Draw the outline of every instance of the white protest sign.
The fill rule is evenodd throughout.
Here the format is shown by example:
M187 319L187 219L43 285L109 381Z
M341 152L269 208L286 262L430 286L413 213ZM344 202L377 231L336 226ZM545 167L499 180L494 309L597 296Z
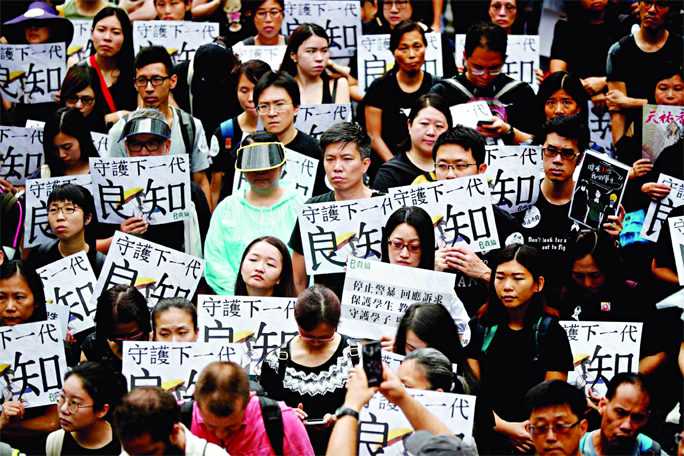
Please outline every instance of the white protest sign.
M93 21L91 20L78 19L78 20L70 19L74 27L74 34L71 42L67 48L67 55L70 57L75 56L80 61L87 57L91 54L93 44L92 39L91 30L93 26Z
M215 361L231 361L247 368L248 363L243 344L188 342L149 342L123 341L123 364L122 373L126 379L130 391L141 386L151 386L158 387L173 394L177 401L186 401L193 398L196 381L204 368L209 364Z
M42 280L45 293L46 302L64 306L70 310L69 329L75 334L94 327L94 320L96 305L91 299L94 286L97 280L90 263L85 253L82 251L59 260L37 270L38 274Z
M661 173L656 183L669 186L671 189L667 196L657 201L651 201L647 211L641 233L641 236L652 242L657 242L662 227L662 223L666 220L671 210L684 204L684 181Z
M298 152L285 148L286 162L283 168L283 173L281 177L281 181L292 182L295 186L296 190L300 191L308 198L312 196L317 173L317 169L319 165L319 160L307 156ZM236 170L233 182L233 189L232 194L236 194L240 190L248 187L248 183L242 172Z
M387 263L349 258L341 304L342 311L340 332L352 337L379 340L382 335L394 335L399 322L410 305L417 301L440 304L450 306L457 275L447 273L395 265Z
M219 24L212 22L168 21L133 21L133 41L136 54L141 48L155 45L164 46L175 64L186 61L191 60L201 45L211 43L219 34Z
M15 127L0 127L0 177L7 180L14 185L23 185L26 179L34 173L43 163L43 133L42 129L25 128Z
M676 266L676 270L679 280L679 285L684 285L684 216L674 217L667 219L669 225L673 250Z
M526 82L531 85L536 92L538 88L535 74L535 70L540 68L540 37L537 35L508 35L506 56L504 65L501 71L514 79ZM455 38L456 49L455 54L456 62L463 62L466 37L466 34L457 34Z
M358 77L359 87L362 93L367 89L374 80L381 77L394 66L395 61L394 56L389 48L390 34L378 34L376 35L361 35L358 50ZM441 37L439 33L431 32L425 34L427 42L425 54L425 62L422 69L434 76L443 77L442 48Z
M46 122L34 120L27 120L25 126L27 128L29 128L44 129L45 123Z
M107 290L118 284L130 285L138 289L145 296L150 310L161 298L181 297L191 300L204 271L205 261L135 236L116 231L113 240L97 283L91 300L94 304L103 291Z
M139 216L152 225L169 223L190 218L191 199L190 188L190 157L184 154L174 155L160 156L109 158L90 158L92 185L98 221L102 223L118 225L129 218Z
M403 438L414 431L412 426L400 408L386 399L379 391L373 397L368 404L361 409L360 413L358 433L359 451L360 456L373 456L379 454L386 456L398 456L407 454L403 444ZM407 389L408 393L418 402L427 408L435 417L468 445L473 445L473 430L476 396L412 389Z
M484 175L476 175L455 179L393 188L389 190L389 195L395 210L405 206L419 206L431 216L435 230L436 241L439 247L462 245L474 252L487 251L501 247L494 217L488 184Z
M330 51L331 57L353 57L357 44L357 37L362 34L360 4L359 0L325 1L293 0L286 0L282 26L285 36L291 36L293 31L302 23L316 23L325 29L330 41Z
M39 245L48 243L57 238L52 232L48 222L48 210L47 201L54 187L66 184L68 183L83 186L92 193L91 186L91 178L90 174L84 174L82 175L72 175L52 178L40 179L30 179L26 181L26 209L24 243L24 247L34 247Z
M46 307L47 321L59 325L61 332L62 336L66 339L68 329L68 325L70 317L70 312L69 307L57 304L46 303Z
M590 134L590 140L603 148L607 151L611 151L613 147L611 124L611 114L607 108L601 111L596 108L591 100L589 100L588 105L589 110L588 114L588 118Z
M450 111L452 118L452 124L456 125L460 124L469 128L476 129L479 120L490 120L493 115L486 101L477 101L475 102L464 103L451 106Z
M199 340L206 342L212 342L221 341L227 343L239 343L245 346L251 362L251 373L260 373L260 366L263 360L269 352L277 348L298 334L298 327L294 315L295 298L228 296L200 295L198 302L198 324L200 333Z
M343 104L316 104L318 105L304 104L299 106L299 112L294 126L299 130L313 137L318 141L323 133L333 125L342 122L350 122L352 119L352 110L350 102Z
M639 364L639 355L642 332L642 323L621 322L577 321L560 321L567 334L573 355L575 370L569 374L568 382L582 388L593 388L602 396L606 394L607 384L614 375L625 372L638 372Z
M25 408L29 408L56 404L62 387L62 381L67 371L65 351L62 332L58 323L44 321L39 322L0 327L0 405L7 401L21 401Z
M493 204L510 213L515 213L525 211L538 200L539 191L540 173L543 169L541 147L537 146L487 146L485 161L487 167L485 174L489 186Z
M306 204L300 206L298 217L307 272L310 275L317 274L344 273L348 255L355 258L380 259L382 254L381 241L384 221L391 212L387 198L378 197L347 201Z
M108 142L108 134L106 134L95 132L91 132L91 137L99 155L104 157L108 156L109 145Z
M256 45L246 45L239 43L233 47L234 53L238 56L239 60L244 63L250 60L260 60L268 64L273 72L278 72L281 65L287 48L287 45L262 46Z
M66 74L66 52L64 43L54 43L50 44L18 45L8 45L0 44L0 89L4 101L29 104L53 102L56 94L60 90L62 81Z
M648 105L643 105L643 120L642 158L648 158L654 163L662 151L668 147L673 145L684 137L684 107L678 106Z

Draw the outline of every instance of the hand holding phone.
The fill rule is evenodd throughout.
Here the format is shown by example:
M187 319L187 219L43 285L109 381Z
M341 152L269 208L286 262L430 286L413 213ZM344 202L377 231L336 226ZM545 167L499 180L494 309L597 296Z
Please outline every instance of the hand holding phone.
M383 381L383 370L381 352L381 343L376 341L367 343L362 346L362 363L368 382L369 387L379 386Z
M478 120L477 125L478 127L489 126L493 125L494 121L490 120Z

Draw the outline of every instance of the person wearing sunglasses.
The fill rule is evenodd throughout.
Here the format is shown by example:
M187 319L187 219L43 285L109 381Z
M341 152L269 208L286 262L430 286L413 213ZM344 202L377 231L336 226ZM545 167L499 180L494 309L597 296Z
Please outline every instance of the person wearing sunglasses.
M82 344L82 350L81 361L97 361L106 364L116 372L122 372L123 341L149 341L152 337L150 314L145 297L134 287L127 285L117 285L98 296L95 318L96 327L95 332L89 335Z
M580 390L564 381L552 380L537 385L530 389L526 395L526 404L530 415L525 428L530 435L537 454L544 456L558 455L581 456L580 448L580 439L587 430L588 422L584 417L587 406L586 399Z
M337 332L341 314L341 307L339 299L330 289L319 285L314 285L300 294L294 308L294 313L298 328L298 334L281 347L268 354L262 366L260 383L270 398L283 401L295 410L306 426L315 454L325 454L332 428L335 422L335 411L344 403L346 392L346 384L353 366L359 363L359 349L356 343L349 338Z

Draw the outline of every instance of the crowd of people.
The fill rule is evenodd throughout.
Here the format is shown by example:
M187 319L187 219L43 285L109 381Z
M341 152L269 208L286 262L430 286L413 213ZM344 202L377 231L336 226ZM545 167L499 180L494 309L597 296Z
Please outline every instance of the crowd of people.
M0 328L47 320L46 295L38 269L82 251L99 278L117 230L206 261L195 295L162 299L155 304L134 285L117 284L97 295L93 329L65 335L66 372L55 405L25 408L20 396L0 396L0 454L93 455L185 454L190 455L356 455L359 447L359 414L377 392L403 412L414 432L402 442L409 454L684 455L684 421L681 414L684 368L682 273L668 219L684 216L671 187L658 181L661 174L684 181L684 110L673 122L671 139L658 144L658 159L642 158L644 104L684 109L682 1L564 0L568 18L555 23L547 70L536 72L537 88L504 73L510 35L538 34L542 2L514 0L454 1L360 0L363 35L387 34L394 65L364 89L360 84L356 54L349 62L330 58L331 38L322 24L304 23L284 34L285 0L67 0L63 2L2 2L0 40L3 44L71 43L75 19L92 20L92 54L82 60L65 57L67 72L54 103L3 102L0 125L22 127L29 121L41 121L44 163L20 186L0 177L2 241L0 251ZM435 234L436 220L420 206L404 206L387 215L379 248L380 261L400 268L407 277L422 270L455 275L453 295L449 302L411 301L379 340L384 350L404 357L396 371L383 362L380 386L370 386L359 352L370 339L345 335L343 298L346 272L312 274L300 214L302 205L380 199L394 188L484 175L488 146L539 145L541 178L537 201L519 214L492 205L499 247L476 252L457 242L444 246ZM124 342L199 342L198 295L292 298L298 334L264 356L257 375L230 361L213 362L198 373L191 401L182 402L160 387L131 388L122 374ZM136 215L117 225L100 223L92 191L73 182L53 187L47 202L47 224L53 241L24 249L25 195L29 180L90 174L92 157L150 157L186 155L190 186L189 218L160 225ZM601 395L593 385L568 384L568 375L580 364L561 321L643 323L638 358L630 372L612 372ZM573 196L590 194L576 178L587 150L618 160L630 170L622 202L606 215L585 211L596 228L580 227L570 209ZM140 20L217 21L221 37L202 45L191 60L174 64L168 50L157 44L134 50L133 27ZM458 435L409 392L414 389L476 396L473 437ZM353 103L354 120L334 123L317 138L295 127L300 105ZM284 173L288 150L318 161L310 198ZM493 114L472 128L453 121L453 107L484 100ZM260 60L240 61L240 47L285 46L284 60L277 69ZM638 236L652 201L668 207L657 243ZM591 141L589 115L611 118L612 149L607 150ZM442 75L428 73L425 66L429 32L441 34ZM98 152L90 133L108 134L108 150ZM456 55L452 30L465 35L463 55ZM665 309L655 305L674 295L676 305Z

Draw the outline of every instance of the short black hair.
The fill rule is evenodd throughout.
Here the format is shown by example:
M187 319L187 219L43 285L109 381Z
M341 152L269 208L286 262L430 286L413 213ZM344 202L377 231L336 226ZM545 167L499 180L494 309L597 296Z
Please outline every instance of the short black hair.
M198 321L197 310L194 304L185 298L177 297L172 298L166 298L160 299L154 307L151 314L152 331L156 333L156 318L165 311L173 308L181 310L187 313L191 318L193 323L193 327L196 331L198 328Z
M576 140L580 156L588 148L589 142L589 132L586 124L582 122L581 118L577 115L559 116L549 119L544 125L539 136L535 138L535 143L542 145L546 142L547 136L552 133L556 133L557 135L570 140Z
M482 21L474 24L467 30L465 45L465 52L466 58L469 58L477 47L482 47L491 51L500 53L501 56L505 61L507 49L507 33L502 27L489 21Z
M298 107L300 104L300 90L297 81L291 75L282 72L276 73L271 71L263 75L256 84L254 89L253 96L254 104L258 105L259 98L262 92L268 88L273 86L285 89L292 100L293 107Z
M484 163L485 157L485 140L482 134L471 128L458 124L441 134L438 138L433 147L433 161L436 161L437 152L440 147L444 145L455 144L463 147L466 151L470 151L475 161L478 166Z
M540 383L529 390L525 397L528 417L536 410L549 407L563 405L568 405L573 413L580 419L582 419L587 409L586 397L582 391L564 381L558 380L553 380Z
M241 76L245 76L249 81L256 85L260 78L265 74L270 71L270 66L266 62L259 60L254 59L243 63L239 65L236 71L236 77L238 81Z
M109 405L109 409L105 417L106 421L110 421L115 409L128 389L125 377L120 373L114 371L109 365L99 362L87 361L77 365L69 372L65 376L65 382L71 375L76 375L81 381L84 388L93 401L93 411L101 411L105 405Z
M172 76L174 73L174 69L171 57L169 55L167 50L163 46L154 45L146 47L139 50L134 62L134 67L136 71L148 65L158 63L162 63L164 66L168 76Z
M645 394L650 398L650 394L644 382L644 378L639 374L624 372L615 375L607 384L606 398L611 401L615 396L619 387L623 384L630 384L634 386Z
M320 325L325 323L336 329L339 324L341 313L341 305L339 299L334 292L324 286L315 284L302 292L299 296L294 307L294 314L298 326L305 331L313 331Z
M153 442L162 442L169 443L175 424L181 422L181 409L171 392L165 391L157 387L143 386L136 388L125 396L120 404L115 410L113 426L119 438L125 441L148 434Z
M119 323L124 323L135 322L144 334L147 341L147 336L151 330L150 313L144 296L135 288L129 285L119 284L108 290L103 291L97 300L97 305L95 317L96 329L96 337L104 343L114 337L115 325Z
M344 147L348 144L355 144L360 154L362 159L370 158L371 150L371 139L366 130L357 123L347 122L340 122L333 125L323 133L319 141L319 146L324 156L327 147L336 143L341 143Z
M96 220L96 215L94 199L91 193L84 186L66 183L65 184L54 186L52 191L48 197L47 204L48 206L54 202L69 201L81 208L85 217L90 214Z

